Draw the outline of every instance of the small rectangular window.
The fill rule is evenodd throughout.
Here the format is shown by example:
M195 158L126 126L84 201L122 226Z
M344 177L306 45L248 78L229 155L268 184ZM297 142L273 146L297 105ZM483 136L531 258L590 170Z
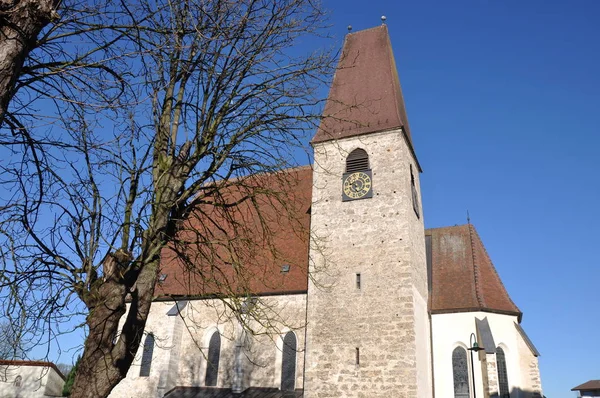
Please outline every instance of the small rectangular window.
M356 288L360 290L361 288L361 275L362 274L358 273L356 275Z
M356 347L355 352L355 359L356 365L360 365L360 351L359 347Z

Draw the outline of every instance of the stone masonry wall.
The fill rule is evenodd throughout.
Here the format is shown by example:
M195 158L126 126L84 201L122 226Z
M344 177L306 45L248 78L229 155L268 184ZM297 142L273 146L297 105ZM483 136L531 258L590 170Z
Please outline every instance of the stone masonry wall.
M145 333L153 333L156 339L149 377L139 377L143 342L127 376L111 393L110 398L138 398L161 397L175 386L204 386L209 339L217 329L221 335L221 346L217 387L232 388L234 377L234 351L239 338L244 338L242 357L242 389L254 386L279 388L281 380L282 338L287 332L292 331L296 334L298 351L296 357L296 388L302 388L304 360L304 332L306 308L306 294L260 297L255 311L260 311L260 317L254 321L247 319L248 325L256 334L247 332L240 337L241 328L237 319L226 305L220 300L190 300L179 315L167 316L167 312L174 306L174 302L153 302Z
M413 163L413 174L418 185L418 171L400 130L368 135L315 145L313 201L311 212L311 240L310 257L311 277L308 294L305 397L404 397L431 396L427 386L419 386L418 379L427 381L427 377L417 376L417 360L429 362L428 334L417 344L414 297L415 291L422 296L419 302L427 302L426 269L422 218L417 218L413 209L410 185L410 164ZM368 152L373 178L373 198L342 203L342 176L347 155L356 148L363 148ZM422 318L427 319L426 306L418 305ZM360 272L361 288L356 287L356 276Z
M521 384L523 387L522 398L538 398L543 397L540 373L538 363L538 358L534 356L532 352L519 333L515 332L517 336L521 379Z
M498 379L497 370L496 358L495 354L489 354L479 353L486 359L482 363L482 371L485 376L482 378L488 382L484 384L484 391L485 397L498 397L499 393Z
M221 334L221 355L217 387L232 388L234 383L235 348L241 338L243 340L242 365L242 389L254 386L279 388L281 380L282 337L291 330L296 334L298 351L296 357L296 388L302 388L304 360L304 334L306 303L306 294L261 297L258 305L262 314L259 321L248 320L248 325L255 333L246 332L240 337L241 326L231 312L218 300L199 300L190 302L185 310L184 327L181 342L181 351L176 386L203 386L206 369L206 358L209 340L214 330L218 329Z
M161 385L168 368L171 352L174 350L172 333L175 316L170 317L165 314L176 304L172 301L166 302L155 302L152 304L149 316L146 325L145 333L152 333L155 338L155 343L150 370L150 375L147 377L139 377L144 342L146 337L142 338L141 345L139 348L135 359L127 374L127 377L118 384L108 397L113 398L129 398L142 397L146 398L161 397L164 392L164 387ZM121 319L125 320L125 316Z

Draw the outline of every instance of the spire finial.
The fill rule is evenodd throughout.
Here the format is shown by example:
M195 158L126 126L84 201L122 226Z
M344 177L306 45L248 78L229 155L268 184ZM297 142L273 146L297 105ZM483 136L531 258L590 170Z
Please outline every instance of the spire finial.
M382 23L384 26L386 22L386 18L387 19L385 15L382 15L381 18Z
M352 30L352 25L348 25L347 28L348 32L351 32Z
M468 209L467 210L467 223L470 225L471 224L470 219L470 217Z

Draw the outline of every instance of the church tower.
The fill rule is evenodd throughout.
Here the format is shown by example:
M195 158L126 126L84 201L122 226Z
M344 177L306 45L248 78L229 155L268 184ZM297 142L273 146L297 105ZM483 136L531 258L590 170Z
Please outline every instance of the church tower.
M312 141L314 152L313 201L311 209L310 278L308 289L304 397L323 397L432 397L430 331L427 308L428 289L423 218L419 182L420 167L414 150L387 27L384 25L347 35L320 126Z

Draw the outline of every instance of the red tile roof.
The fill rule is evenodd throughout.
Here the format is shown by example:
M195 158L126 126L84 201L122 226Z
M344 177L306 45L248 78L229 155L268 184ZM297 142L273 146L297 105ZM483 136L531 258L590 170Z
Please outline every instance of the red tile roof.
M193 248L181 249L172 245L163 251L161 272L168 276L157 287L156 294L159 298L242 294L247 293L256 295L302 293L307 291L308 277L307 273L309 244L310 210L312 191L312 169L307 166L279 173L254 176L245 181L243 186L232 186L224 190L224 200L233 200L240 197L242 191L260 186L264 193L257 195L253 204L247 201L231 214L217 207L201 204L188 222L182 224L181 238ZM430 305L432 313L468 311L487 311L519 315L520 311L509 297L473 225L427 229L425 234L431 236L432 291ZM289 272L281 272L284 264L290 265ZM283 201L270 195L282 194ZM263 218L259 223L258 213Z
M342 52L325 107L322 120L318 130L311 143L322 142L376 132L402 128L412 153L416 159L397 70L386 25L376 27L346 35Z
M172 244L162 252L161 273L166 275L166 279L158 285L155 294L160 297L175 296L200 296L242 294L280 294L306 291L311 197L312 193L312 167L306 166L278 173L257 175L236 182L221 191L222 198L208 198L221 205L231 203L252 192L256 194L252 200L248 199L238 206L228 208L224 206L207 204L208 200L198 204L197 209L181 227L179 238L183 245ZM289 271L282 272L283 265L289 265Z
M510 298L482 242L472 224L458 226L428 229L425 234L431 236L432 287L430 301L430 309L432 313L476 311L488 311L516 315L521 317L521 312Z

